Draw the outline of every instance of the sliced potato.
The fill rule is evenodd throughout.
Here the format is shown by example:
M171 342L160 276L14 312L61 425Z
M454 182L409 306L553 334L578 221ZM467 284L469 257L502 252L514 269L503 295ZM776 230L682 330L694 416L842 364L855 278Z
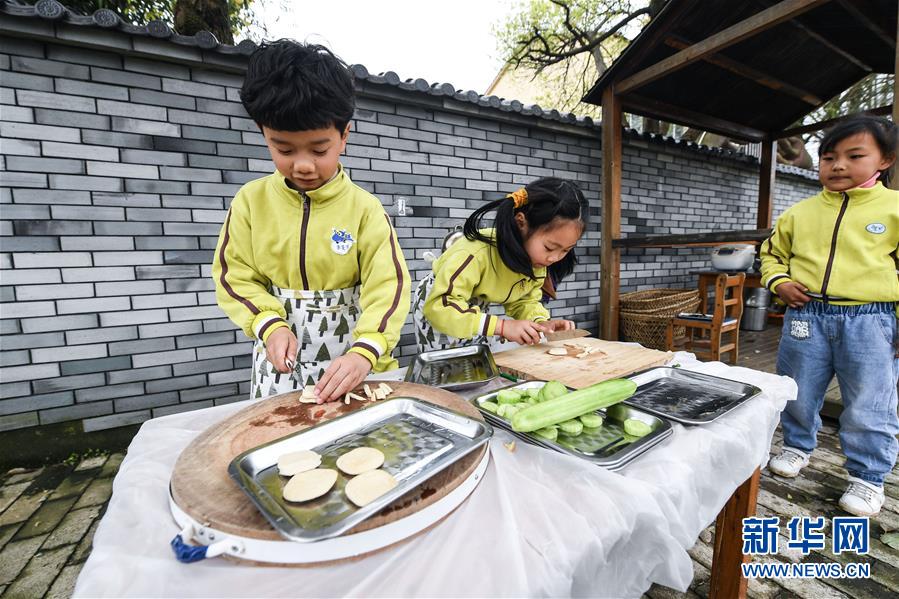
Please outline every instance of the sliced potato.
M383 463L385 458L383 453L375 448L365 447L359 447L348 452L340 456L336 462L337 467L344 473L352 476L361 474L379 468Z
M316 386L312 385L308 385L304 387L304 388L300 398L300 403L316 403L317 399L314 392Z
M285 500L293 502L304 502L318 498L328 493L336 482L338 474L336 470L330 469L314 469L294 475L283 488L283 496Z
M296 474L317 468L321 463L322 459L320 455L313 451L309 450L304 450L289 453L279 456L277 464L280 476L292 476Z
M347 498L357 506L362 507L370 503L394 488L397 484L396 479L390 474L383 470L371 470L353 478L346 485L345 490Z
M558 347L554 347L547 350L548 355L559 356L566 356L568 353L566 349Z

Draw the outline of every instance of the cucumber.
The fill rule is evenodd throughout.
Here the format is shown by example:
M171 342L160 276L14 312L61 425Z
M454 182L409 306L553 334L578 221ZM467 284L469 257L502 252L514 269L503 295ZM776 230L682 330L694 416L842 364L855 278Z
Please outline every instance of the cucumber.
M585 414L579 417L581 422L585 428L598 428L602 426L603 422L603 417L595 413Z
M524 392L527 394L530 399L537 400L539 395L542 388L541 386L541 389L534 388L529 389Z
M576 436L580 434L583 430L584 426L581 421L576 419L573 419L560 423L559 427L561 432L566 434L570 436Z
M628 379L614 379L572 392L524 409L516 413L512 421L512 429L517 432L530 432L569 420L621 402L633 395L637 388L636 383Z
M514 389L503 389L498 392L496 397L499 404L512 404L521 401L521 393Z
M558 430L555 426L550 426L534 431L534 434L542 438L552 441L556 441L558 437Z
M479 406L482 409L494 414L498 412L499 405L493 402L489 401L485 401L479 404Z
M626 434L636 437L642 437L648 435L652 430L650 425L638 419L626 419L623 423L623 428Z

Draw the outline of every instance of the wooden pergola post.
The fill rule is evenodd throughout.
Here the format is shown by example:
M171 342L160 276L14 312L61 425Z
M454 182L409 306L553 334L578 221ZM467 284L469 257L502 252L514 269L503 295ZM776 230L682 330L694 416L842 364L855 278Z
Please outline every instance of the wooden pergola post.
M776 140L767 138L761 142L761 158L758 196L757 229L767 229L771 227L772 221L772 213L776 167Z
M609 86L603 93L602 106L602 206L601 241L600 338L613 341L618 341L620 272L620 249L613 246L613 241L621 236L622 137L622 106L613 86Z

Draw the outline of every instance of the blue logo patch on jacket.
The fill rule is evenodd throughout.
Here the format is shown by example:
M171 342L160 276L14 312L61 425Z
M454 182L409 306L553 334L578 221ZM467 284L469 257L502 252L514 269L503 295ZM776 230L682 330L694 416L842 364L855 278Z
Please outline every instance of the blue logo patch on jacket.
M340 229L332 228L331 245L334 252L340 255L346 255L355 241L352 235L344 229Z
M866 230L871 233L876 234L883 234L886 230L886 226L881 223L871 223L866 226Z

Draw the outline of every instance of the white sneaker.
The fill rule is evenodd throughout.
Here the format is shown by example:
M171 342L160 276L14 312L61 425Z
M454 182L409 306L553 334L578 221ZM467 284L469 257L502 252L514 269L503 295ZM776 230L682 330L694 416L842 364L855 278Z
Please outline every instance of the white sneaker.
M883 487L863 480L859 478L850 476L849 485L839 501L839 506L846 511L857 516L868 517L877 515L881 509L885 499Z
M797 476L803 467L808 466L810 456L800 450L784 446L780 454L770 460L768 466L771 471L781 476L791 478Z

